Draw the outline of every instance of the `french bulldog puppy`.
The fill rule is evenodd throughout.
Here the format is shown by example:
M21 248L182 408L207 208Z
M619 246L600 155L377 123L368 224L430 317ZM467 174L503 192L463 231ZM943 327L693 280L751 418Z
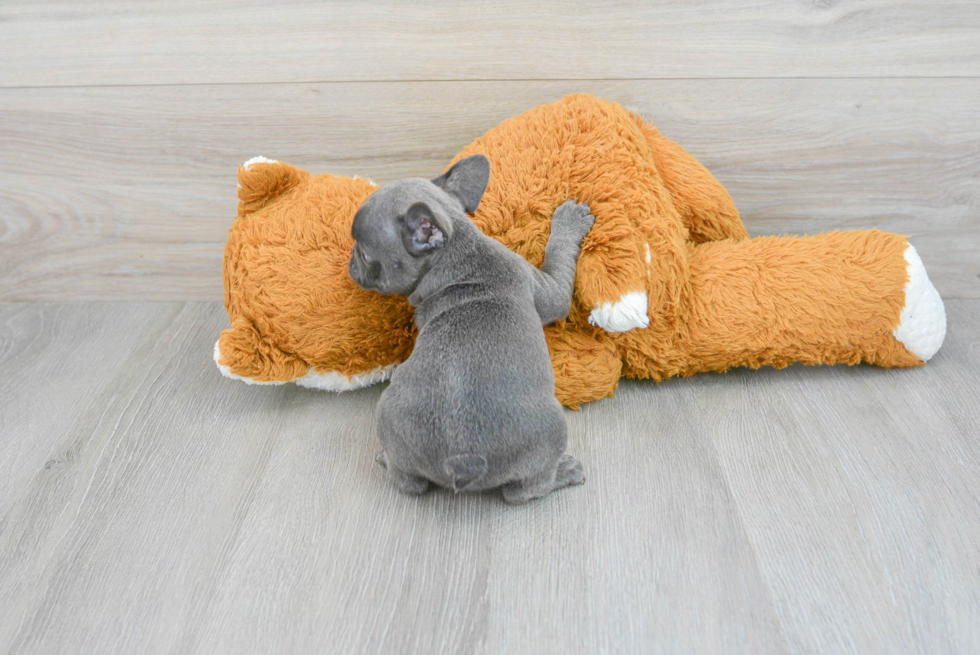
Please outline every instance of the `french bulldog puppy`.
M490 163L482 154L462 160L437 179L405 179L380 188L368 197L354 217L352 235L355 241L349 266L350 275L362 288L408 296L419 332L410 358L396 368L377 408L377 431L383 450L377 457L389 477L404 493L422 494L434 483L460 493L500 488L506 502L520 503L544 496L556 489L584 482L583 465L565 452L567 437L563 409L554 396L554 375L542 326L568 316L580 244L595 222L588 206L569 200L555 210L541 270L483 233L466 216L476 210L490 179Z

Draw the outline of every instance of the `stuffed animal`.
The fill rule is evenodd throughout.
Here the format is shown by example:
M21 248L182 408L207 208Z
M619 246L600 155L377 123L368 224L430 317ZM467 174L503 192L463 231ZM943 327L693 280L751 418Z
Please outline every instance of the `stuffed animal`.
M492 162L491 180L472 221L483 231L539 266L542 262L553 210L569 199L588 203L597 221L583 243L577 271L574 303L568 318L544 328L555 371L557 399L569 407L612 395L621 377L656 380L742 366L867 362L888 368L921 365L939 349L945 334L945 308L914 249L903 236L874 230L749 239L728 192L700 163L644 120L612 102L579 93L502 122L462 151L454 161L481 152ZM224 260L225 305L232 323L215 345L214 357L223 374L252 383L285 383L338 391L379 383L412 353L415 328L407 299L363 290L347 275L354 212L376 186L366 179L311 174L287 164L256 157L239 168L239 209L227 242Z

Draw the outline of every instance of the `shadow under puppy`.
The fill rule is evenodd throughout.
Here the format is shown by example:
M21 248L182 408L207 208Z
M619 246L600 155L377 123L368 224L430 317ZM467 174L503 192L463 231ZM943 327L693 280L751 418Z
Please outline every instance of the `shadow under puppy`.
M465 158L435 180L416 178L398 181L372 192L354 216L352 235L355 241L349 266L350 275L362 288L408 296L419 331L412 355L394 371L390 385L379 399L377 430L383 450L378 457L389 477L404 493L422 494L434 483L458 491L478 491L501 488L505 501L519 503L543 496L558 488L585 482L581 462L564 453L567 441L564 411L555 397L554 375L542 325L567 317L570 308L580 244L595 222L587 205L569 200L555 210L541 270L481 232L465 213L475 211L489 182L490 163L482 154Z

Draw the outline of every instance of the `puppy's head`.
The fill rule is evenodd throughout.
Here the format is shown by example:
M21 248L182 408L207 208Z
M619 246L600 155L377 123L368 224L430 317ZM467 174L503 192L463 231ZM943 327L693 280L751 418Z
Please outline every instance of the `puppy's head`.
M466 219L462 213L475 211L489 182L490 162L484 155L474 155L458 162L440 177L430 180L415 178L398 181L377 190L369 196L355 214L351 233L355 241L348 268L350 275L361 287L388 294L410 295L432 263L433 258L451 244L456 222Z

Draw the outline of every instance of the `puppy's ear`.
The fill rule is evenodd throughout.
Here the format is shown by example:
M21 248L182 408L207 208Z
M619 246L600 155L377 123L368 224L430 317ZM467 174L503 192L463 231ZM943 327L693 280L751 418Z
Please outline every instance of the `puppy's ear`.
M444 247L450 234L445 223L437 218L428 205L423 202L419 202L412 205L405 214L402 223L402 241L407 252L416 257Z
M484 155L476 154L459 161L441 176L433 179L432 183L458 198L461 202L465 211L471 213L476 210L487 187L490 177L490 162Z

